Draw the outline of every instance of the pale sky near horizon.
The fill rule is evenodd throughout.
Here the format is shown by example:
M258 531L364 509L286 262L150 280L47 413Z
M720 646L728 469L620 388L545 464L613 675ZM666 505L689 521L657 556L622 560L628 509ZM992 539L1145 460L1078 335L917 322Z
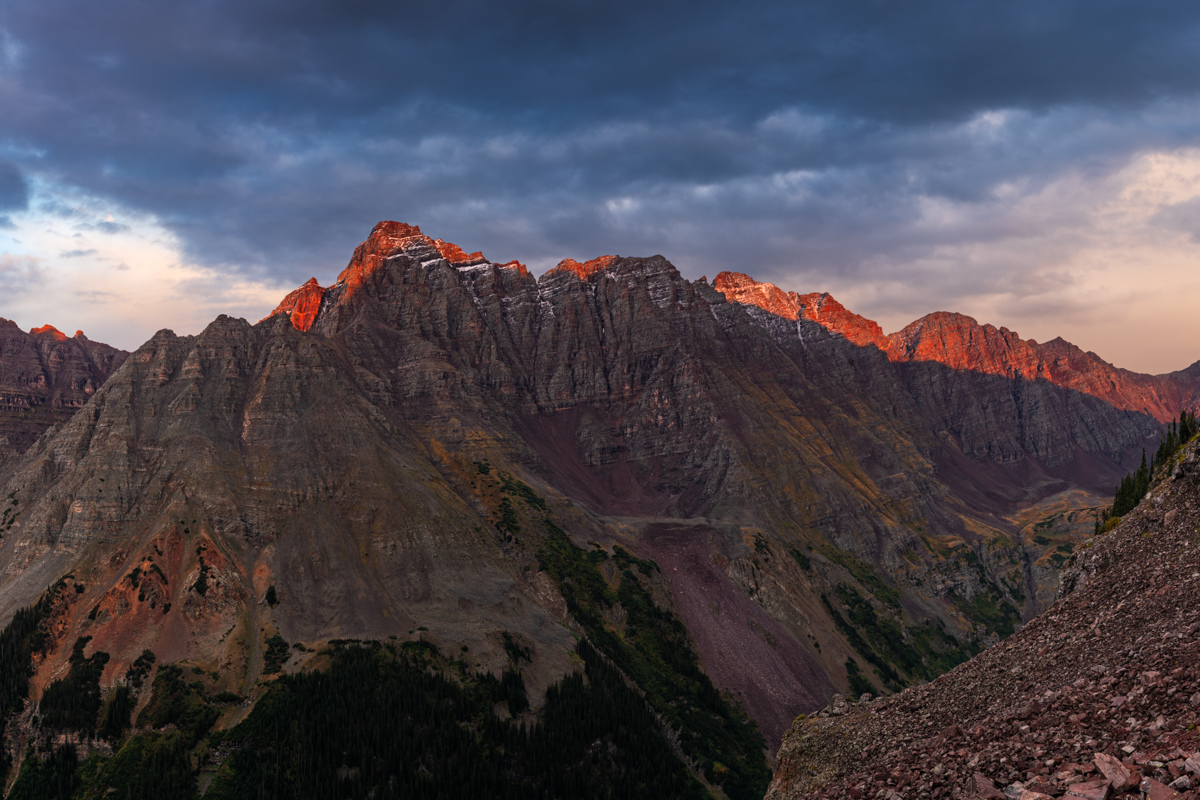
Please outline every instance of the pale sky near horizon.
M930 311L956 311L1043 342L1059 335L1121 367L1155 373L1185 368L1200 355L1200 8L1191 3L1046 2L835 2L663 3L507 2L325 3L307 0L148 5L130 0L7 0L0 8L0 314L26 328L47 324L132 350L161 327L194 334L220 313L257 320L310 275L328 286L378 219L399 219L500 262L519 258L538 274L563 258L663 254L691 279L730 268L802 293L825 290L891 333Z

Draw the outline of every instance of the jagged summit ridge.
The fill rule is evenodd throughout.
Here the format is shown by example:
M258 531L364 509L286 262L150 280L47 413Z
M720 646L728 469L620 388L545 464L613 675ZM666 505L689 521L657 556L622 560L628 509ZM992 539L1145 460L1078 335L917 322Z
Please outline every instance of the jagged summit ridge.
M1117 408L1168 420L1197 393L1200 370L1159 377L1123 372L1060 341L1043 346L960 315L933 313L889 337L875 323L851 312L826 293L799 295L735 272L722 273L712 284L686 281L666 259L605 256L582 263L568 259L535 281L522 269L507 269L423 235L417 226L380 222L329 290L311 284L280 306L304 329L329 336L352 325L385 318L406 331L414 324L438 331L446 353L474 353L466 370L454 373L473 387L493 386L538 408L558 407L632 388L608 362L631 343L613 339L617 331L609 322L577 317L576 294L620 300L621 314L650 328L677 331L714 322L730 331L752 324L764 329L793 362L837 394L865 392L880 414L932 420L934 431L945 431L969 458L987 457L1000 463L1018 463L1030 452L1049 465L1068 464L1079 442L1087 452L1117 454L1134 445L1143 422L1096 419L1112 412L1080 398L1091 397ZM1109 466L1091 464L1075 471L1095 488L1121 476ZM967 373L1001 378L986 390L993 413L980 415L975 403L983 391ZM557 362L564 334L587 356L574 365ZM1020 391L1014 380L1068 389L1067 394ZM905 395L885 401L879 387L900 384ZM840 345L828 345L831 335L854 349L841 356ZM702 307L710 309L703 324L692 313ZM723 312L721 303L743 310L741 315ZM913 365L900 370L886 365Z
M605 255L581 263L571 258L561 260L549 273L570 273L582 280L587 281L603 270L609 269L619 260L619 256Z
M1022 339L1015 331L982 323L964 314L941 311L928 314L895 333L886 336L877 323L848 311L828 293L799 295L739 273L722 272L712 284L730 300L759 308L774 317L790 320L808 319L860 346L876 346L893 362L934 362L956 369L1033 381L1044 380L1103 399L1118 408L1145 413L1165 423L1174 419L1182 408L1195 409L1200 403L1200 371L1195 367L1168 375L1150 376L1118 368L1058 337L1045 344ZM772 328L785 339L798 335L792 328Z
M802 318L818 323L830 331L839 334L859 346L874 345L885 350L887 340L877 323L849 311L828 293L813 293L802 295L795 292L785 292L772 284L758 281L745 274L725 271L719 274L712 285L732 301L755 306L773 315L794 321Z
M313 281L289 295L274 313L286 313L298 329L332 335L363 312L362 290L391 315L420 313L405 291L429 292L428 302L447 304L448 317L430 322L448 331L456 326L488 330L497 337L492 352L506 351L512 356L483 369L503 385L541 385L538 402L562 402L563 392L543 393L555 384L517 375L538 367L529 361L567 321L560 303L580 285L589 292L625 292L629 303L644 297L653 315L726 301L745 309L751 319L797 360L818 357L809 347L833 334L869 355L870 350L892 364L939 365L949 368L934 383L950 383L935 393L929 380L910 370L901 377L910 393L923 394L917 404L934 409L939 429L956 430L955 417L971 416L969 397L976 392L950 376L968 372L1061 387L1101 400L1119 409L1146 414L1163 423L1200 403L1200 367L1164 376L1146 376L1120 369L1059 339L1045 344L1023 340L1013 331L981 324L964 315L936 311L887 337L876 323L850 311L827 293L797 294L734 272L720 273L712 285L684 280L670 263L659 256L640 260L607 255L581 263L568 258L535 281L521 264L495 265L478 253L467 254L456 245L425 236L417 226L385 221L378 224L331 288L324 289ZM994 399L1011 422L976 420L966 432L954 434L971 457L986 454L1002 463L1019 460L1028 449L1055 464L1073 459L1070 440L1083 436L1088 450L1115 453L1124 447L1095 424L1062 437L1057 430L1092 412L1062 408L1062 421L1032 429L1026 422L1043 401L1028 393L1011 393L998 384L995 388L1012 395ZM854 370L861 373L869 363L879 382L897 378L871 355ZM861 391L846 384L843 366L828 365L843 391ZM586 349L601 345L602 331L589 332L579 344ZM915 409L911 413L929 417L931 411ZM723 324L742 325L731 316Z

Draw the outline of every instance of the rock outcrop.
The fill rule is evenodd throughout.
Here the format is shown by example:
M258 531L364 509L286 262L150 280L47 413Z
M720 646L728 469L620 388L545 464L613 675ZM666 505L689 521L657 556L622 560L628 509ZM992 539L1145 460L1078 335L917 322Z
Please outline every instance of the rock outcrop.
M1200 743L1195 736L1200 701L1200 546L1195 538L1200 519L1200 441L1194 441L1169 464L1141 505L1111 532L1087 541L1065 566L1061 599L1017 634L934 681L889 698L835 704L811 717L799 717L784 741L769 798L956 797L1036 799L1040 797L1197 797L1200 784Z
M288 294L284 299L265 320L277 315L285 315L296 329L306 333L312 326L320 310L321 304L325 294L325 290L314 277L299 288Z
M815 322L859 346L872 345L887 350L887 338L878 324L849 311L828 293L814 293L800 295L795 292L785 292L772 284L758 281L744 274L726 271L718 274L712 286L732 301L755 306L781 318L795 321L801 318Z

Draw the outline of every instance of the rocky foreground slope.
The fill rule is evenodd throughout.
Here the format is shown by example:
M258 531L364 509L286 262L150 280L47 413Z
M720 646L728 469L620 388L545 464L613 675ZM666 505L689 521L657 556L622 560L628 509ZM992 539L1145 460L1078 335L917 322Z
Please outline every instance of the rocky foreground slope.
M1112 532L1094 538L1076 552L1063 573L1062 598L1015 635L932 682L888 698L853 703L840 699L814 716L798 718L783 743L769 798L1007 797L1034 800L1043 797L1148 797L1157 800L1200 796L1200 554L1200 442L1193 442L1176 457L1138 508Z

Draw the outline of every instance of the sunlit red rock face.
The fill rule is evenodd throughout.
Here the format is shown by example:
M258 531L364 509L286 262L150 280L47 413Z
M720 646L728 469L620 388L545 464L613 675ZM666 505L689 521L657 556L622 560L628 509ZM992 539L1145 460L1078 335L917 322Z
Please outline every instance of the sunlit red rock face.
M326 290L320 286L315 277L311 278L307 283L287 295L284 299L267 318L280 314L286 314L294 327L301 331L309 331L316 319Z
M349 264L338 276L337 285L342 288L346 297L353 296L371 275L378 272L384 258L395 250L406 240L418 237L428 241L422 234L419 227L397 222L380 222L373 230L368 239L356 248Z
M456 244L439 239L430 239L421 234L419 227L399 223L383 222L376 226L368 240L358 247L348 267L340 274L334 287L338 298L344 301L352 296L372 274L378 271L385 255L406 241L416 239L431 244L441 258L455 267L487 266L514 271L521 279L529 276L527 266L515 260L494 266L478 251L468 254ZM328 291L313 278L298 289L290 293L264 320L279 314L286 314L296 329L305 332L309 331L316 321Z
M483 262L487 260L483 256L482 252L478 251L468 254L463 251L458 245L439 239L435 239L434 243L440 255L453 265L465 265Z
M729 300L755 306L779 317L794 321L800 317L801 298L794 292L786 292L772 284L757 281L745 274L726 271L717 275L713 283L714 288L723 293Z
M745 274L725 271L716 276L713 287L732 301L755 306L782 318L794 321L801 318L817 322L829 330L839 334L855 344L885 346L886 338L877 323L848 311L828 293L813 293L801 296L795 292L785 292L772 284L757 281Z
M876 323L850 312L828 294L797 295L738 273L723 272L714 280L714 287L732 301L752 305L778 317L793 321L804 317L860 346L877 346L893 362L935 362L953 369L1032 381L1043 380L1102 399L1117 408L1145 413L1165 423L1175 419L1183 408L1194 409L1200 404L1200 370L1195 367L1168 375L1151 376L1120 369L1060 338L1044 344L1022 339L1013 331L984 324L962 314L943 312L930 313L896 333L886 336Z
M29 333L33 336L47 336L56 341L62 342L66 340L68 336L51 325L47 324L42 326L31 329ZM78 331L77 334L82 336L82 331Z
M802 312L805 318L817 322L828 329L840 334L853 343L861 346L870 345L880 346L887 341L881 328L873 321L849 311L828 293L810 293L800 297Z
M554 273L564 272L570 273L585 281L600 271L612 267L619 257L608 255L595 258L582 263L578 262L573 259L564 259L549 272Z
M1176 419L1183 408L1196 408L1200 385L1195 368L1165 375L1154 376L1136 373L1115 367L1093 353L1086 353L1060 337L1044 344L1022 339L1013 331L977 323L973 318L958 314L939 312L923 317L887 339L887 355L894 361L935 361L954 368L1034 381L1043 380L1101 398L1115 407L1145 413L1163 422Z
M66 419L85 403L123 362L128 353L104 344L88 340L80 330L72 338L50 325L35 328L26 333L10 320L0 319L0 457L0 461L13 452L24 451L48 426Z

